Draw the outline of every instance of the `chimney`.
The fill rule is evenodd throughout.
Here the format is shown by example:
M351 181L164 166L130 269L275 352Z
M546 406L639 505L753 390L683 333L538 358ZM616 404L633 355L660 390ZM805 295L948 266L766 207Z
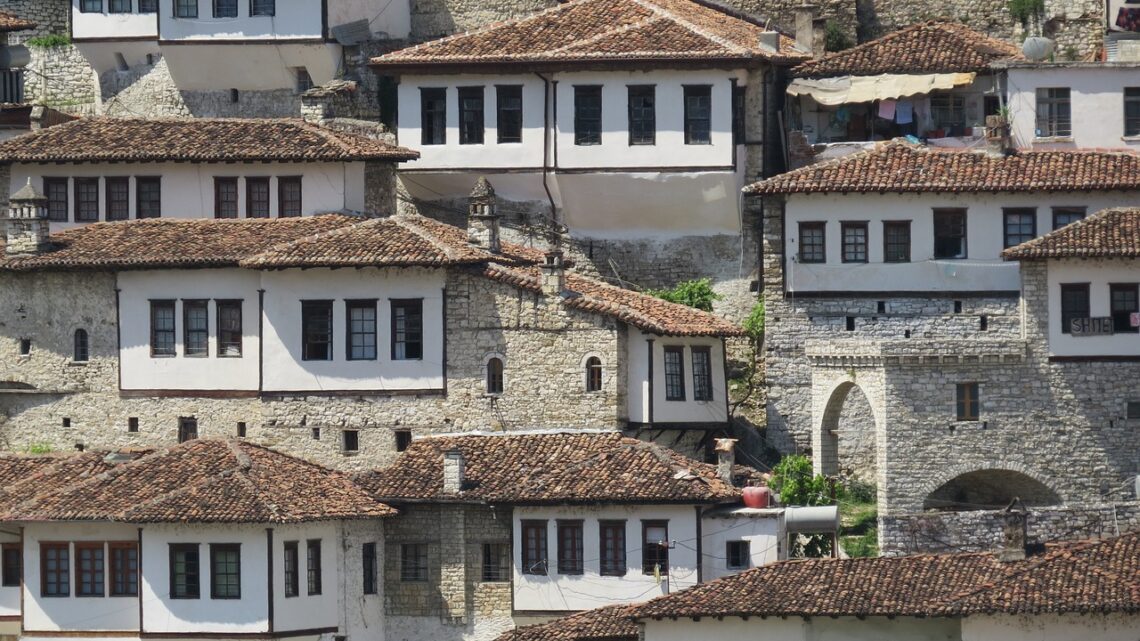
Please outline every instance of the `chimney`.
M446 494L458 494L462 489L465 472L465 462L463 454L460 450L449 450L444 453L443 464L443 492Z
M775 52L779 52L780 33L776 31L764 31L759 34L759 43L760 47L767 51Z
M1022 509L1014 509L1015 504L1020 505L1020 499L1015 499L1001 516L1003 541L1003 546L998 555L999 561L1005 562L1025 560L1026 556L1027 534L1027 513Z
M469 197L469 205L467 221L469 242L493 253L499 253L501 249L500 234L500 220L496 210L495 191L485 177L479 177Z
M824 54L823 49L816 41L821 39L823 34L816 32L821 30L817 30L818 12L819 6L806 3L793 8L795 19L795 39L797 44L812 55L816 56Z
M5 220L5 253L10 256L35 255L45 251L50 245L50 225L47 218L47 199L34 188L29 177L26 185L10 197L9 208Z
M715 445L715 450L717 454L717 469L718 477L723 481L729 484L733 484L733 466L735 462L735 445L738 439L724 438L717 438Z
M563 253L558 249L551 249L545 253L545 261L541 267L542 276L541 281L541 287L543 295L552 296L556 296L561 294L565 289L565 269L563 259Z

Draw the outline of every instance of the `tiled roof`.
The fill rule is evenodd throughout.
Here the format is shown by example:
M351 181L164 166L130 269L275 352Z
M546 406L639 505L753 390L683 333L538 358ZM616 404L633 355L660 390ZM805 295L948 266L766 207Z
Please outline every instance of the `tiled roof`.
M240 441L194 440L120 464L100 473L81 457L74 463L86 472L72 475L77 481L65 485L54 481L46 469L41 475L52 488L28 488L30 498L6 507L0 521L114 521L140 523L286 523L388 516L396 512L374 499L345 475L269 449Z
M79 454L14 455L10 454L0 455L0 512L6 511L16 504L38 494L56 491L88 478L104 473L114 467L114 463L108 460L106 452L87 452ZM151 450L137 450L119 453L119 457L129 460L148 454Z
M357 482L372 491L379 500L392 502L428 500L533 504L600 503L701 503L730 501L738 497L741 490L718 479L715 466L689 459L665 447L621 436L618 432L589 433L587 432L431 437L414 441L390 467L357 476ZM466 482L458 495L443 492L443 453L454 450L464 453Z
M24 19L10 13L4 12L0 12L0 32L8 32L25 30L35 28L37 23Z
M1079 612L1140 612L1140 531L1109 540L1058 546L1042 555L1015 562L1000 562L993 553L969 553L862 559L822 559L779 562L652 600L631 610L638 619L709 616L953 616L989 613Z
M374 160L404 161L418 158L418 152L395 146L382 141L318 126L299 119L250 119L170 118L146 119L86 118L28 133L0 143L0 162L239 162L243 161L332 162Z
M1140 257L1140 209L1130 208L1115 208L1101 211L1081 220L1006 250L1002 254L1005 259L1024 260L1058 258L1090 258L1113 257L1135 258Z
M505 632L494 641L635 641L639 638L639 627L630 617L631 607L623 604L593 609L539 624L525 626Z
M1020 151L1011 155L993 155L978 151L926 147L899 139L877 145L872 149L800 168L744 187L745 194L841 193L913 193L1044 192L1140 189L1140 156L1130 151L1088 150L1056 151Z
M983 71L994 61L1023 57L1018 48L1012 44L986 35L957 23L941 21L931 21L910 26L871 41L803 63L792 69L791 76L818 78L850 75L865 76L884 74L920 74Z
M808 55L795 48L794 39L781 34L779 52L760 46L762 26L731 12L690 0L574 0L524 18L493 24L479 30L452 36L373 58L372 64L382 67L444 67L458 65L545 65L634 64L642 66L673 61L697 62L735 59L743 63L758 59L797 61L808 59Z

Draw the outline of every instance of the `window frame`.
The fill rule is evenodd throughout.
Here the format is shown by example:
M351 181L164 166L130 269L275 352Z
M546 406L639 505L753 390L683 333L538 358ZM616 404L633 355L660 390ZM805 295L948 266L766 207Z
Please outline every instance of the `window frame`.
M840 222L841 230L841 263L857 263L864 264L869 262L869 225L867 221L844 221ZM862 242L849 242L848 233L853 233L862 231ZM860 245L862 257L858 257Z
M966 123L966 105L965 96L948 92L939 91L929 94L930 108L930 116L933 128L946 130L956 127L964 127Z
M750 542L746 540L743 539L739 540L725 541L725 568L728 570L745 570L751 568L750 547ZM737 562L734 563L734 557ZM743 547L743 551L739 550Z
M323 571L321 539L306 539L306 572L307 596L313 596L322 594L323 588Z
M955 414L957 422L976 422L980 420L981 405L980 400L980 384L977 382L962 382L955 385L955 404L956 410Z
M249 9L249 13L250 17L275 17L276 0L250 0ZM264 9L268 5L268 10Z
M668 520L655 519L647 520L641 520L642 528L642 571L644 575L655 575L654 566L660 563L660 575L666 576L669 570L668 525ZM650 543L648 536L651 528L664 528L665 534L664 545ZM657 550L656 554L652 550Z
M196 543L169 543L169 599L192 600L201 598L201 567L200 544ZM189 559L183 561L184 570L180 574L176 569L178 565L178 557L179 553L186 554L193 553L194 559L194 572L188 571ZM184 591L180 592L178 588L178 580L180 575L184 577ZM194 580L192 584L188 579L191 575Z
M682 85L683 93L684 145L712 145L711 123L712 119L712 85ZM698 100L702 98L708 99L704 109L708 111L704 116L694 112L699 111L698 107L691 104L691 100ZM703 134L702 138L699 134Z
M107 176L105 180L105 212L106 222L130 220L130 176Z
M66 542L48 541L40 541L40 593L42 598L67 598L71 596L71 557L70 544ZM53 550L58 554L54 560L56 567L55 571L48 571L49 555ZM48 593L49 586L55 586L56 593Z
M139 593L139 563L140 559L137 541L108 542L108 575L109 583L108 594L112 597L137 597ZM134 559L130 558L129 554L125 554L119 559L117 553L134 552Z
M377 299L345 299L345 325L346 329L345 356L347 361L373 361L378 360L378 333L379 317ZM358 310L370 310L372 315L371 320L371 333L365 330L359 331L354 330L357 319L353 318L353 313ZM355 342L358 335L363 341L359 346L363 351L359 355L354 351L357 346ZM369 336L371 340L371 356L367 352ZM362 327L367 325L368 319L360 319Z
M239 197L238 176L214 176L214 219L239 219Z
M1122 94L1123 103L1122 108L1122 120L1124 135L1125 138L1129 138L1140 137L1140 87L1124 87Z
M216 354L217 358L242 358L244 350L244 330L243 307L244 301L240 299L216 299L215 304L216 330L217 337ZM237 321L237 329L226 329L227 321L224 313L228 311L236 311ZM236 346L236 353L227 353L227 348ZM236 343L232 338L231 334L236 331Z
M23 549L21 543L1 543L0 548L0 587L20 587L23 582Z
M150 299L149 303L150 309L150 358L169 358L177 356L177 303L175 299ZM159 329L156 322L156 311L169 309L170 315L169 319L170 325L168 329ZM169 349L164 346L161 350L157 348L159 334L169 335Z
M592 355L587 357L585 364L585 388L587 393L599 392L603 390L604 379L603 376L603 366L600 357Z
M182 299L183 357L190 358L207 358L210 352L209 299ZM205 322L202 328L192 328L191 319L191 314L201 311L201 320ZM200 337L201 341L200 346L196 337Z
M215 600L241 600L241 543L209 543L210 563L210 599ZM232 564L235 568L231 571L219 572L218 567L219 561L218 556L223 553L232 553L236 555ZM236 593L230 593L229 590L235 589L233 585L219 585L218 579L222 577L231 577L236 577ZM228 565L229 561L223 561Z
M318 300L301 300L301 361L334 361L335 338L334 331L334 301L330 299L322 299ZM323 309L327 320L321 322L327 330L325 334L326 338L323 342L310 340L316 333L317 328L311 324L315 322L309 313ZM318 343L324 345L324 355L320 358L312 354L313 346Z
M599 576L624 576L628 573L627 536L626 529L628 523L624 520L599 520ZM607 538L607 532L612 533L612 537Z
M1072 136L1072 114L1071 87L1038 87L1035 91L1035 138L1066 138Z
M139 0L138 5L138 13L143 14L154 13L158 13L158 0Z
M686 400L686 392L684 382L685 377L684 346L669 345L663 347L663 359L665 394L665 400L682 402ZM675 363L678 368L671 372L670 355L677 355Z
M511 578L510 558L511 560L510 544L506 542L484 542L482 546L482 559L481 582L488 583L505 583L510 582Z
M498 144L522 143L523 127L523 85L496 85L496 135ZM518 98L518 107L504 107L505 102ZM504 135L505 131L512 135ZM512 133L517 128L517 133Z
M733 145L741 145L746 143L746 120L747 98L747 87L734 84L732 88L731 98L732 102L732 135Z
M1125 414L1125 418L1128 420L1135 420L1140 419L1140 401L1126 401Z
M343 454L354 454L360 452L359 430L353 429L343 429L341 432L341 449Z
M504 392L505 388L505 359L499 356L492 356L487 359L485 366L485 395L501 396Z
M76 541L73 545L73 554L75 593L75 598L103 598L106 593L107 569L107 561L105 545L102 541ZM91 565L88 569L84 567L84 555L87 551L93 554L90 559Z
M161 218L162 201L161 194L161 176L136 176L135 181L136 209L136 219ZM144 198L144 191L151 189L154 188L154 197L147 193Z
M883 262L888 263L911 263L911 253L912 241L910 220L883 221ZM892 240L892 228L896 233L900 230L905 230L905 246L896 238ZM897 253L900 246L905 248L905 255L901 256Z
M272 217L271 178L267 176L246 176L245 181L246 192L245 207L245 218L267 219ZM257 196L264 195L263 201L260 197L255 197L255 191Z
M73 333L73 346L72 363L87 363L90 359L90 352L89 333L83 328L78 328Z
M430 562L428 544L420 542L414 543L402 543L400 549L400 581L407 583L421 583L428 582L430 578Z
M177 19L196 19L199 17L198 4L198 0L173 0L173 17Z
M827 260L826 248L827 244L826 235L827 226L826 221L800 221L798 225L798 240L799 248L797 254L797 261L801 264L825 264ZM811 255L807 253L809 245L805 242L805 238L808 234L804 232L819 232L819 243L810 243ZM818 247L818 258L815 257Z
M420 119L421 145L447 145L447 89L438 87L420 87Z
M934 208L932 212L933 218L934 252L932 257L936 260L963 260L968 258L968 208ZM960 218L960 236L950 236L945 238L958 238L960 242L960 249L956 256L939 251L939 218L945 219L952 216Z
M287 176L279 176L277 180L278 202L277 214L279 218L289 218L302 217L304 212L304 200L303 177L299 175L291 175ZM294 188L296 189L296 197L287 192Z
M601 85L574 85L574 112L573 116L574 130L574 146L588 146L601 145L604 124L603 115L603 93ZM597 104L590 104L595 100Z
M1087 208L1073 206L1069 207L1063 206L1052 207L1052 230L1054 231L1068 225L1085 219L1087 215ZM1063 224L1058 224L1060 216L1076 216L1075 219Z
M49 222L69 222L71 218L70 205L70 190L69 177L43 177L43 184L44 193L47 200L46 206ZM57 208L62 206L62 212Z
M482 145L485 141L485 126L486 98L484 86L459 86L457 90L457 104L459 132L458 136L460 145ZM467 101L472 101L470 107Z
M1140 328L1131 327L1130 314L1140 312L1140 283L1109 283L1109 311L1113 321L1114 332L1119 334L1140 333ZM1132 306L1128 309L1117 310L1117 293L1131 294L1132 300Z
M79 5L79 9L81 13L103 13L103 0L80 0Z
M584 571L584 522L580 519L572 519L568 520L558 519L556 523L557 561L557 574L562 575L582 575Z
M362 589L362 594L367 595L377 595L379 592L379 567L377 546L377 542L363 542L361 549Z
M656 134L657 130L655 96L656 98L656 86L652 84L633 84L627 86L627 108L628 146L652 146L656 144ZM647 103L638 104L638 102L647 100Z
M178 442L183 443L190 440L195 440L199 437L198 432L198 424L196 416L180 416L178 419Z
M390 358L394 361L406 361L423 360L424 354L424 325L423 298L403 298L401 299L389 299L390 317ZM401 330L399 326L401 313L406 326ZM401 344L403 348L403 355L399 355ZM414 319L418 319L418 323L410 323ZM408 355L414 351L415 355ZM409 348L415 346L414 350Z
M285 598L291 598L298 597L300 593L299 588L299 541L283 541L283 594Z
M1091 302L1090 283L1059 283L1059 317L1061 325L1060 329L1062 334L1071 334L1072 318L1091 318ZM1083 305L1076 309L1066 310L1066 294L1080 293L1083 297Z
M714 387L711 351L710 346L691 346L690 351L690 356L692 363L693 400L707 402L714 400ZM703 363L698 367L698 353L702 356Z
M544 576L549 575L548 550L548 531L547 520L533 519L522 519L520 523L520 573L525 575Z
M1037 234L1037 209L1033 207L1002 207L1003 242L1004 248L1010 248L1036 238ZM1028 218L1029 224L1028 238L1026 238L1025 225L1026 216ZM1010 232L1011 223L1017 226L1018 231L1014 233ZM1011 238L1024 238L1011 243Z
M81 223L99 222L101 217L99 198L99 187L100 179L96 177L76 177L72 180L75 203L74 212L74 222ZM93 193L89 191L93 188Z
M239 0L211 0L213 18L237 18L239 13ZM232 3L232 13L228 12L222 13L220 10L220 6L223 2Z

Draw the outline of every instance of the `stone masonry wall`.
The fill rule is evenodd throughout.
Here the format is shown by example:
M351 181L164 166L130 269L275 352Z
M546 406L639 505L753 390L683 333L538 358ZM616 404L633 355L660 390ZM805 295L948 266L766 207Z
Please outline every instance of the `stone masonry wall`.
M9 42L13 44L20 43L31 37L53 34L67 34L69 30L71 6L70 0L1 0L0 5L0 11L13 14L36 23L37 27L33 29L9 34Z
M79 50L73 46L30 47L31 59L25 73L25 102L50 106L64 112L88 115L94 114L96 95L96 84L94 72Z
M35 388L35 393L0 391L0 448L23 451L40 444L58 451L72 449L78 444L91 448L174 444L180 416L196 416L201 437L233 437L239 422L246 424L248 439L334 467L362 469L388 464L395 456L395 429L408 429L417 437L432 433L549 428L618 429L624 422L626 404L625 329L612 319L550 305L546 299L477 276L455 272L447 280L447 392L334 396L274 394L256 398L135 398L118 394L114 276L107 274L0 274L2 300L15 302L0 309L0 382ZM484 395L484 362L491 353L504 356L506 389L502 396ZM597 353L603 360L603 391L586 393L582 363L587 353ZM86 365L71 364L72 335L80 326L88 331L92 357ZM342 430L359 430L360 451L342 452ZM31 354L18 356L20 338L32 340ZM131 417L138 419L138 432L127 431Z

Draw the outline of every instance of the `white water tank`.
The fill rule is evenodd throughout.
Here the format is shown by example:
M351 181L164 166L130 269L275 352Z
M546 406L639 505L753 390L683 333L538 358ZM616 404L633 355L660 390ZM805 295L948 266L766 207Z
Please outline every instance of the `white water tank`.
M1029 37L1024 40L1022 48L1022 52L1028 60L1035 62L1040 62L1049 58L1053 53L1055 48L1055 44L1051 39L1043 37Z

